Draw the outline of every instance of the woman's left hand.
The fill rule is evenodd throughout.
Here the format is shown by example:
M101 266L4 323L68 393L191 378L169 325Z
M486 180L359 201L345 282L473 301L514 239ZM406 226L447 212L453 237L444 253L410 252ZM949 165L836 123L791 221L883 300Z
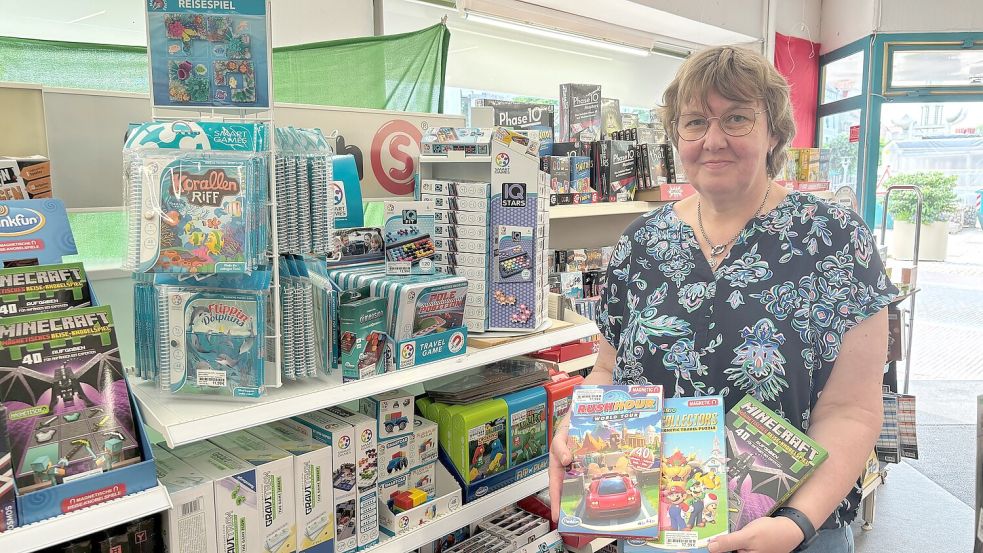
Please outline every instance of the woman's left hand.
M786 517L762 517L751 522L738 531L718 537L711 541L708 548L710 553L722 553L731 551L743 553L789 553L803 541L803 533L795 523Z

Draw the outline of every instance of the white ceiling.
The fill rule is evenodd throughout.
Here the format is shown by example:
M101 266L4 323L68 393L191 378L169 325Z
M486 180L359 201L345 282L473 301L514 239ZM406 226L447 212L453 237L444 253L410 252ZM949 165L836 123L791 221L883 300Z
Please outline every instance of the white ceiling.
M757 38L639 4L630 0L604 0L602 8L597 0L522 0L528 3L625 27L688 42L696 42L707 45L741 44L753 41Z
M45 0L38 2L19 0L0 0L0 36L9 36L63 41L139 45L146 45L144 8L141 0Z

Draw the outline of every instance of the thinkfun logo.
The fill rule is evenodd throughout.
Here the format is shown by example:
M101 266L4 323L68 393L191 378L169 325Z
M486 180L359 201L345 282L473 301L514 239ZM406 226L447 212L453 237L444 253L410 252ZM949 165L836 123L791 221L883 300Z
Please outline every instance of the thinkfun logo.
M45 219L44 215L37 211L29 208L11 207L7 205L0 205L0 237L10 237L27 235L41 229L45 224Z

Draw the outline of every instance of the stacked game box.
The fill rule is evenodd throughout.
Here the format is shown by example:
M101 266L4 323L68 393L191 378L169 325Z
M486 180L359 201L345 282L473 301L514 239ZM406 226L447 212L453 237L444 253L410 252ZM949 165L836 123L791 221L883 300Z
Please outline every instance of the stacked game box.
M489 330L534 330L546 321L548 308L546 297L548 266L546 253L549 228L549 184L545 174L538 171L539 161L535 144L531 142L523 149L524 137L502 128L497 128L492 143L492 151L495 161L491 179L490 222L493 258L490 269L489 312Z
M662 386L604 386L584 385L576 388L573 394L568 442L574 461L564 474L558 528L561 533L581 534L625 538L656 539L659 535L663 402Z
M384 206L384 226L382 230L385 243L385 254L387 274L400 275L433 274L434 238L434 206L432 202L424 201L385 201Z
M52 185L50 161L42 156L37 155L26 157L0 157L0 200L20 200L52 197Z
M523 103L490 99L478 99L476 107L490 108L492 112L492 120L488 126L499 126L517 130L531 131L539 141L540 145L540 156L549 156L554 142L554 106L546 104ZM472 109L472 118L474 122L476 111Z
M488 205L490 197L490 182L444 179L423 179L420 185L420 196L425 200L432 200L437 206L435 216L436 254L436 272L465 277L468 282L468 294L465 306L464 324L470 332L484 332L488 325L488 271L490 255Z
M560 85L559 100L559 120L557 124L558 142L580 141L589 142L601 139L601 85L566 83Z

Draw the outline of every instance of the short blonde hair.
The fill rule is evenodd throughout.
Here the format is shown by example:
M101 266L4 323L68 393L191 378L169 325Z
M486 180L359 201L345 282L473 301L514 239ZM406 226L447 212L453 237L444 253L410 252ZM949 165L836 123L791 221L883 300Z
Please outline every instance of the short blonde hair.
M762 101L767 111L765 115L772 135L778 140L766 161L768 174L771 178L779 174L786 162L788 146L795 134L795 124L792 112L787 81L764 57L749 50L726 46L722 46L703 51L687 59L663 94L663 105L659 106L659 115L673 144L679 146L673 122L681 115L680 111L684 103L698 99L706 106L708 96L712 91L731 101Z

